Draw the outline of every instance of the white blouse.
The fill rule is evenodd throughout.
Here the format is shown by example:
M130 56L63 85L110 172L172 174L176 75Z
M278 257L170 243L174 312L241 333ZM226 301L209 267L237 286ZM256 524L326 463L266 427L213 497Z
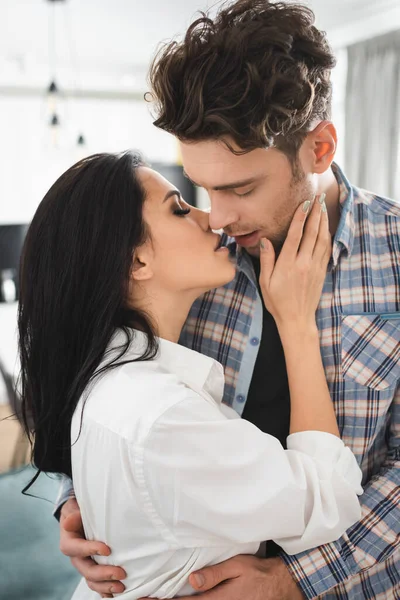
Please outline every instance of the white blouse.
M108 372L95 382L88 395L81 422L83 398L75 411L71 429L73 482L87 538L105 542L112 550L111 557L96 557L97 563L119 565L127 571L125 598L131 600L149 596L165 598L195 593L187 581L191 572L210 564L215 564L239 554L256 554L261 541L273 539L290 555L337 539L360 518L361 472L352 453L339 438L327 433L311 431L292 434L287 439L287 450L272 436L264 433L221 403L224 384L223 368L215 360L160 338L158 356L152 361L128 363ZM136 331L134 341L123 360L138 358L146 345L146 336ZM81 580L72 600L96 600L100 597ZM125 340L125 335L119 330L112 340L107 360Z

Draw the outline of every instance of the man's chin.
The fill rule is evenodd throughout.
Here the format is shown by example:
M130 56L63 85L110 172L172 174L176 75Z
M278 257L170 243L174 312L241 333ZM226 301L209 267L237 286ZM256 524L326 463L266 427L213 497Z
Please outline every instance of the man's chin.
M258 258L260 257L260 248L258 244L257 246L249 247L248 247L244 249L249 255L253 257Z
M258 243L257 245L249 247L244 248L244 249L249 255L253 257L258 258L260 257L260 247ZM274 248L275 255L275 259L278 257L282 249L284 243L283 241L269 240L271 241Z

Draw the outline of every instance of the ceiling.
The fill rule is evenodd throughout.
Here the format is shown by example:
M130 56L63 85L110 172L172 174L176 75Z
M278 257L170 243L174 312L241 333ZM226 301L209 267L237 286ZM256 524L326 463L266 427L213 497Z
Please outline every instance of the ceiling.
M2 0L0 6L0 53L32 53L38 62L47 60L48 52L48 25L54 14L57 36L57 49L61 63L69 59L68 30L72 32L75 43L77 56L86 64L90 64L99 68L106 68L111 65L122 65L143 64L153 52L157 42L183 30L190 21L199 4L199 0L172 0L168 3L161 0L151 0L147 2L140 0L68 0L53 2L46 0Z
M46 0L0 0L0 85L40 85L49 80L49 22L54 19L56 36L57 72L73 87L72 77L78 79L81 87L111 87L131 89L142 87L148 65L160 41L168 39L183 32L199 8L205 9L216 4L211 0L147 0L69 0L54 2ZM305 0L316 12L317 25L326 30L334 46L346 45L363 37L378 34L384 31L400 27L400 0Z

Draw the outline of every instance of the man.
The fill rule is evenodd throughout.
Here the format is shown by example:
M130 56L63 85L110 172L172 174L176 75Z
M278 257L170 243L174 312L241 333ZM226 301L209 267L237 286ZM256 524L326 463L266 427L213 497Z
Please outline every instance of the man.
M197 592L203 592L203 600L295 600L299 598L350 599L400 599L400 387L400 205L352 186L333 161L337 142L335 128L329 120L331 96L330 73L335 61L323 33L314 28L311 10L284 2L275 4L264 0L241 0L219 12L214 20L201 18L190 27L183 42L167 45L152 66L151 81L157 108L156 126L174 134L179 140L185 172L190 179L207 190L211 203L210 222L212 229L223 229L238 260L237 277L231 284L211 292L194 304L180 342L218 360L225 368L226 384L224 401L263 430L279 438L284 446L289 429L289 393L283 351L274 321L263 305L258 286L260 238L269 237L278 253L297 205L325 192L333 241L332 256L317 316L323 359L343 441L352 448L363 470L362 519L338 541L292 557L269 544L265 558L240 556L192 575L190 581ZM61 547L92 586L106 597L121 590L122 569L94 565L89 556L97 551L108 554L106 545L82 540L80 514L75 500L69 500L61 511Z

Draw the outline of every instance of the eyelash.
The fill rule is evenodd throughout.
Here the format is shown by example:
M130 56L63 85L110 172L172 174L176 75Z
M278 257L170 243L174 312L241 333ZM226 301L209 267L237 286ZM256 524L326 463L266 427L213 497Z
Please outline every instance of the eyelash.
M190 208L184 209L180 208L176 208L173 212L174 215L180 216L184 216L190 213L191 212Z
M254 189L253 189L248 192L241 194L236 194L237 196L243 198L241 197L246 197L250 195L254 192Z

